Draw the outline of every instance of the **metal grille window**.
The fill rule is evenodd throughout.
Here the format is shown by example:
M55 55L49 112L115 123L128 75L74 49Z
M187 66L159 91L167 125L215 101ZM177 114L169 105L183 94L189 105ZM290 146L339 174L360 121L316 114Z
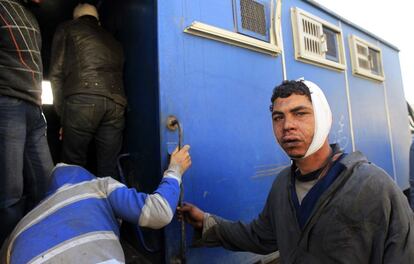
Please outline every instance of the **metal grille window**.
M367 42L362 39L352 35L349 40L350 40L350 47L352 63L353 71L354 74L362 76L371 78L376 80L383 81L384 79L381 56L381 50L377 47Z
M266 36L266 22L265 9L264 5L259 3L252 0L240 0L241 8L241 12L242 28L255 32L264 36Z
M345 69L344 49L342 43L342 32L338 27L329 23L298 8L292 8L292 23L294 36L295 54L296 59L307 62L342 70Z
M369 56L368 52L368 48L364 46L362 46L358 44L356 44L357 48L357 51L358 63L361 68L368 70L370 70Z
M339 62L339 55L337 47L338 47L337 34L336 32L328 28L324 27L323 28L323 32L325 36L325 38L327 50L325 55L328 60L333 60L331 61Z
M237 26L237 32L245 35L269 42L270 15L269 4L267 1L255 0L234 0L234 5L236 22Z
M380 55L379 51L375 50L371 48L369 50L369 55L371 72L378 75L382 74L381 64L380 63Z

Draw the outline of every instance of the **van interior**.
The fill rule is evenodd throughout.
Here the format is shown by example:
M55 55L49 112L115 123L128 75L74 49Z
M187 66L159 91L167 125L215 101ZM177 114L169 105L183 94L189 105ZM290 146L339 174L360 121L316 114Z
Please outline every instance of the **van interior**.
M128 0L119 1L111 0L43 0L40 5L28 3L28 7L34 14L38 20L42 36L42 56L44 72L44 80L48 81L48 76L52 42L54 33L59 24L72 18L73 9L79 2L93 4L97 7L100 17L101 26L113 34L123 45L125 57L124 80L126 93L128 98L127 122L122 153L128 152L119 163L120 173L124 174L125 183L130 187L134 187L143 192L152 192L158 184L161 177L160 167L158 110L157 101L158 91L157 87L156 30L156 5L155 1L143 0L138 1ZM124 247L127 263L158 263L163 262L163 232L143 229L138 230L132 225L123 224L121 230L121 241ZM59 138L60 121L54 109L52 104L44 104L43 108L48 124L48 141L52 156L55 163L60 161L61 144ZM95 161L95 154L92 141L91 143L87 168L93 172ZM149 177L144 175L157 175Z

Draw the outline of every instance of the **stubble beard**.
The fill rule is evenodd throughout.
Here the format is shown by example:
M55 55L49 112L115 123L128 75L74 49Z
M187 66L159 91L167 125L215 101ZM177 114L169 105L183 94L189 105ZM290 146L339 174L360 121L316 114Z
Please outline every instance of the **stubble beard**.
M290 158L294 160L300 159L304 157L306 155L304 154L302 155L289 155Z
M291 159L295 160L303 158L305 156L306 152L303 154L289 154L289 152L287 148L286 150L283 146L283 145L280 140L276 137L277 139L277 141L280 146L283 150Z
M291 159L296 160L303 158L305 156L306 152L302 154L289 154L289 150L287 149L283 149L285 152ZM295 149L291 150L294 151L294 150Z

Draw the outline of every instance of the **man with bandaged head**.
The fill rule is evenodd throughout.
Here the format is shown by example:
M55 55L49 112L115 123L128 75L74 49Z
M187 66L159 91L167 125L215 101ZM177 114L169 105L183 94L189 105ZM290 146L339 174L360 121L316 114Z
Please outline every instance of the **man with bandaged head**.
M328 136L332 122L332 114L328 103L321 89L311 81L300 80L296 81L285 81L274 89L271 99L271 108L274 134L280 146L292 160L291 166L281 171L273 184L262 212L251 223L232 222L204 212L188 203L179 209L179 216L195 227L195 245L212 247L219 246L236 251L248 251L260 254L268 254L279 250L281 263L407 263L414 263L414 235L413 214L409 207L407 199L385 171L369 162L361 152L345 153L335 144L329 145Z

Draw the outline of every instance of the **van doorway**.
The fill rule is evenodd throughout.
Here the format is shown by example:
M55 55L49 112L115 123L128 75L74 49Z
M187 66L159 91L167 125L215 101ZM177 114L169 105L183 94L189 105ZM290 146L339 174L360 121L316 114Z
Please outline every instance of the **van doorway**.
M126 0L122 1L108 0L88 0L80 2L87 2L96 6L99 13L101 26L108 30L123 46L125 58L124 69L124 84L128 102L126 115L127 119L124 135L124 141L121 153L127 153L119 164L127 185L143 192L151 192L159 185L162 174L159 139L158 80L157 36L156 1L144 0L140 1ZM39 23L42 35L42 57L44 69L44 78L46 85L44 95L48 90L47 84L53 36L58 25L63 22L72 19L72 11L80 0L44 0L40 6L30 4L28 8L34 13ZM142 230L138 234L132 225L123 225L121 231L121 237L128 263L157 263L164 262L163 231ZM43 108L48 124L48 141L52 156L55 163L60 163L61 143L59 139L60 119L54 109L53 103L49 97ZM93 172L96 162L93 141L89 148L87 169Z

